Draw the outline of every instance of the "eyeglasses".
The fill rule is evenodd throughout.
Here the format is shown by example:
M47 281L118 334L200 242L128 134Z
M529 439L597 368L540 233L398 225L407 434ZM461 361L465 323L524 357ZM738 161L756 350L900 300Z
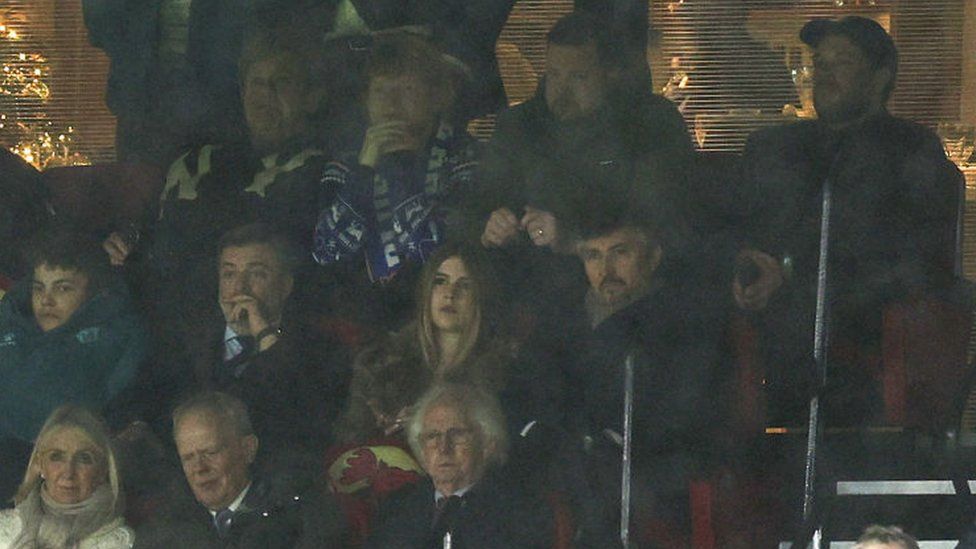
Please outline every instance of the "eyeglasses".
M432 449L439 448L443 443L449 447L464 447L470 445L474 438L474 431L469 428L452 428L445 432L435 431L422 432L420 436L420 441L423 446L428 449Z

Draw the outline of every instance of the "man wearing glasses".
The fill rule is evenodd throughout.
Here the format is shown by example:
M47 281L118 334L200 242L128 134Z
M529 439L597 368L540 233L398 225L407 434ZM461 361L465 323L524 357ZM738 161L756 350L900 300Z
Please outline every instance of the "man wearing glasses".
M438 385L429 390L420 400L408 428L408 442L430 478L391 496L375 520L375 528L365 547L402 549L438 547L497 548L518 548L552 547L553 531L552 518L546 506L522 493L505 481L497 471L507 460L508 442L504 419L497 399L479 389L460 385Z

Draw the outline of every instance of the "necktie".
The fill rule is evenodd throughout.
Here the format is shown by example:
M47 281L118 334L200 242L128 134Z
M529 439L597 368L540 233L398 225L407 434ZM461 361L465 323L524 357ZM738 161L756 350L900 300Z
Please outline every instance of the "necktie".
M462 504L462 497L453 495L451 496L442 498L436 502L436 507L432 524L431 535L432 547L441 547L443 542L444 535L449 531L453 530L454 525L453 523L458 511Z
M214 525L219 537L222 539L226 538L229 534L235 512L227 508L226 508L219 511L213 518Z

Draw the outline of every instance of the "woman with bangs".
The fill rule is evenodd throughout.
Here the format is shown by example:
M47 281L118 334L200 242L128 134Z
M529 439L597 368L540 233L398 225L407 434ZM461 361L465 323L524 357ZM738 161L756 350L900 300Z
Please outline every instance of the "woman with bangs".
M340 421L339 439L347 442L362 441L378 434L397 433L409 416L409 407L432 383L443 381L471 383L495 392L505 388L509 365L517 354L515 342L499 329L499 304L495 301L494 282L490 265L478 249L450 242L438 249L426 263L420 277L414 321L399 331L383 337L362 351L355 361L349 404Z

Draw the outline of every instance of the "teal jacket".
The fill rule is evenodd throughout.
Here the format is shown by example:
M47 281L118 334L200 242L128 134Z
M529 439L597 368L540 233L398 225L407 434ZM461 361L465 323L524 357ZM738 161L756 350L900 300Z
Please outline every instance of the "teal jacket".
M10 437L29 442L35 438L48 415L57 407L68 402L83 404L98 412L104 412L109 402L133 381L147 351L147 331L124 285L119 280L100 291L81 306L64 325L45 333L36 325L31 306L31 282L28 276L18 283L0 302L0 439Z

